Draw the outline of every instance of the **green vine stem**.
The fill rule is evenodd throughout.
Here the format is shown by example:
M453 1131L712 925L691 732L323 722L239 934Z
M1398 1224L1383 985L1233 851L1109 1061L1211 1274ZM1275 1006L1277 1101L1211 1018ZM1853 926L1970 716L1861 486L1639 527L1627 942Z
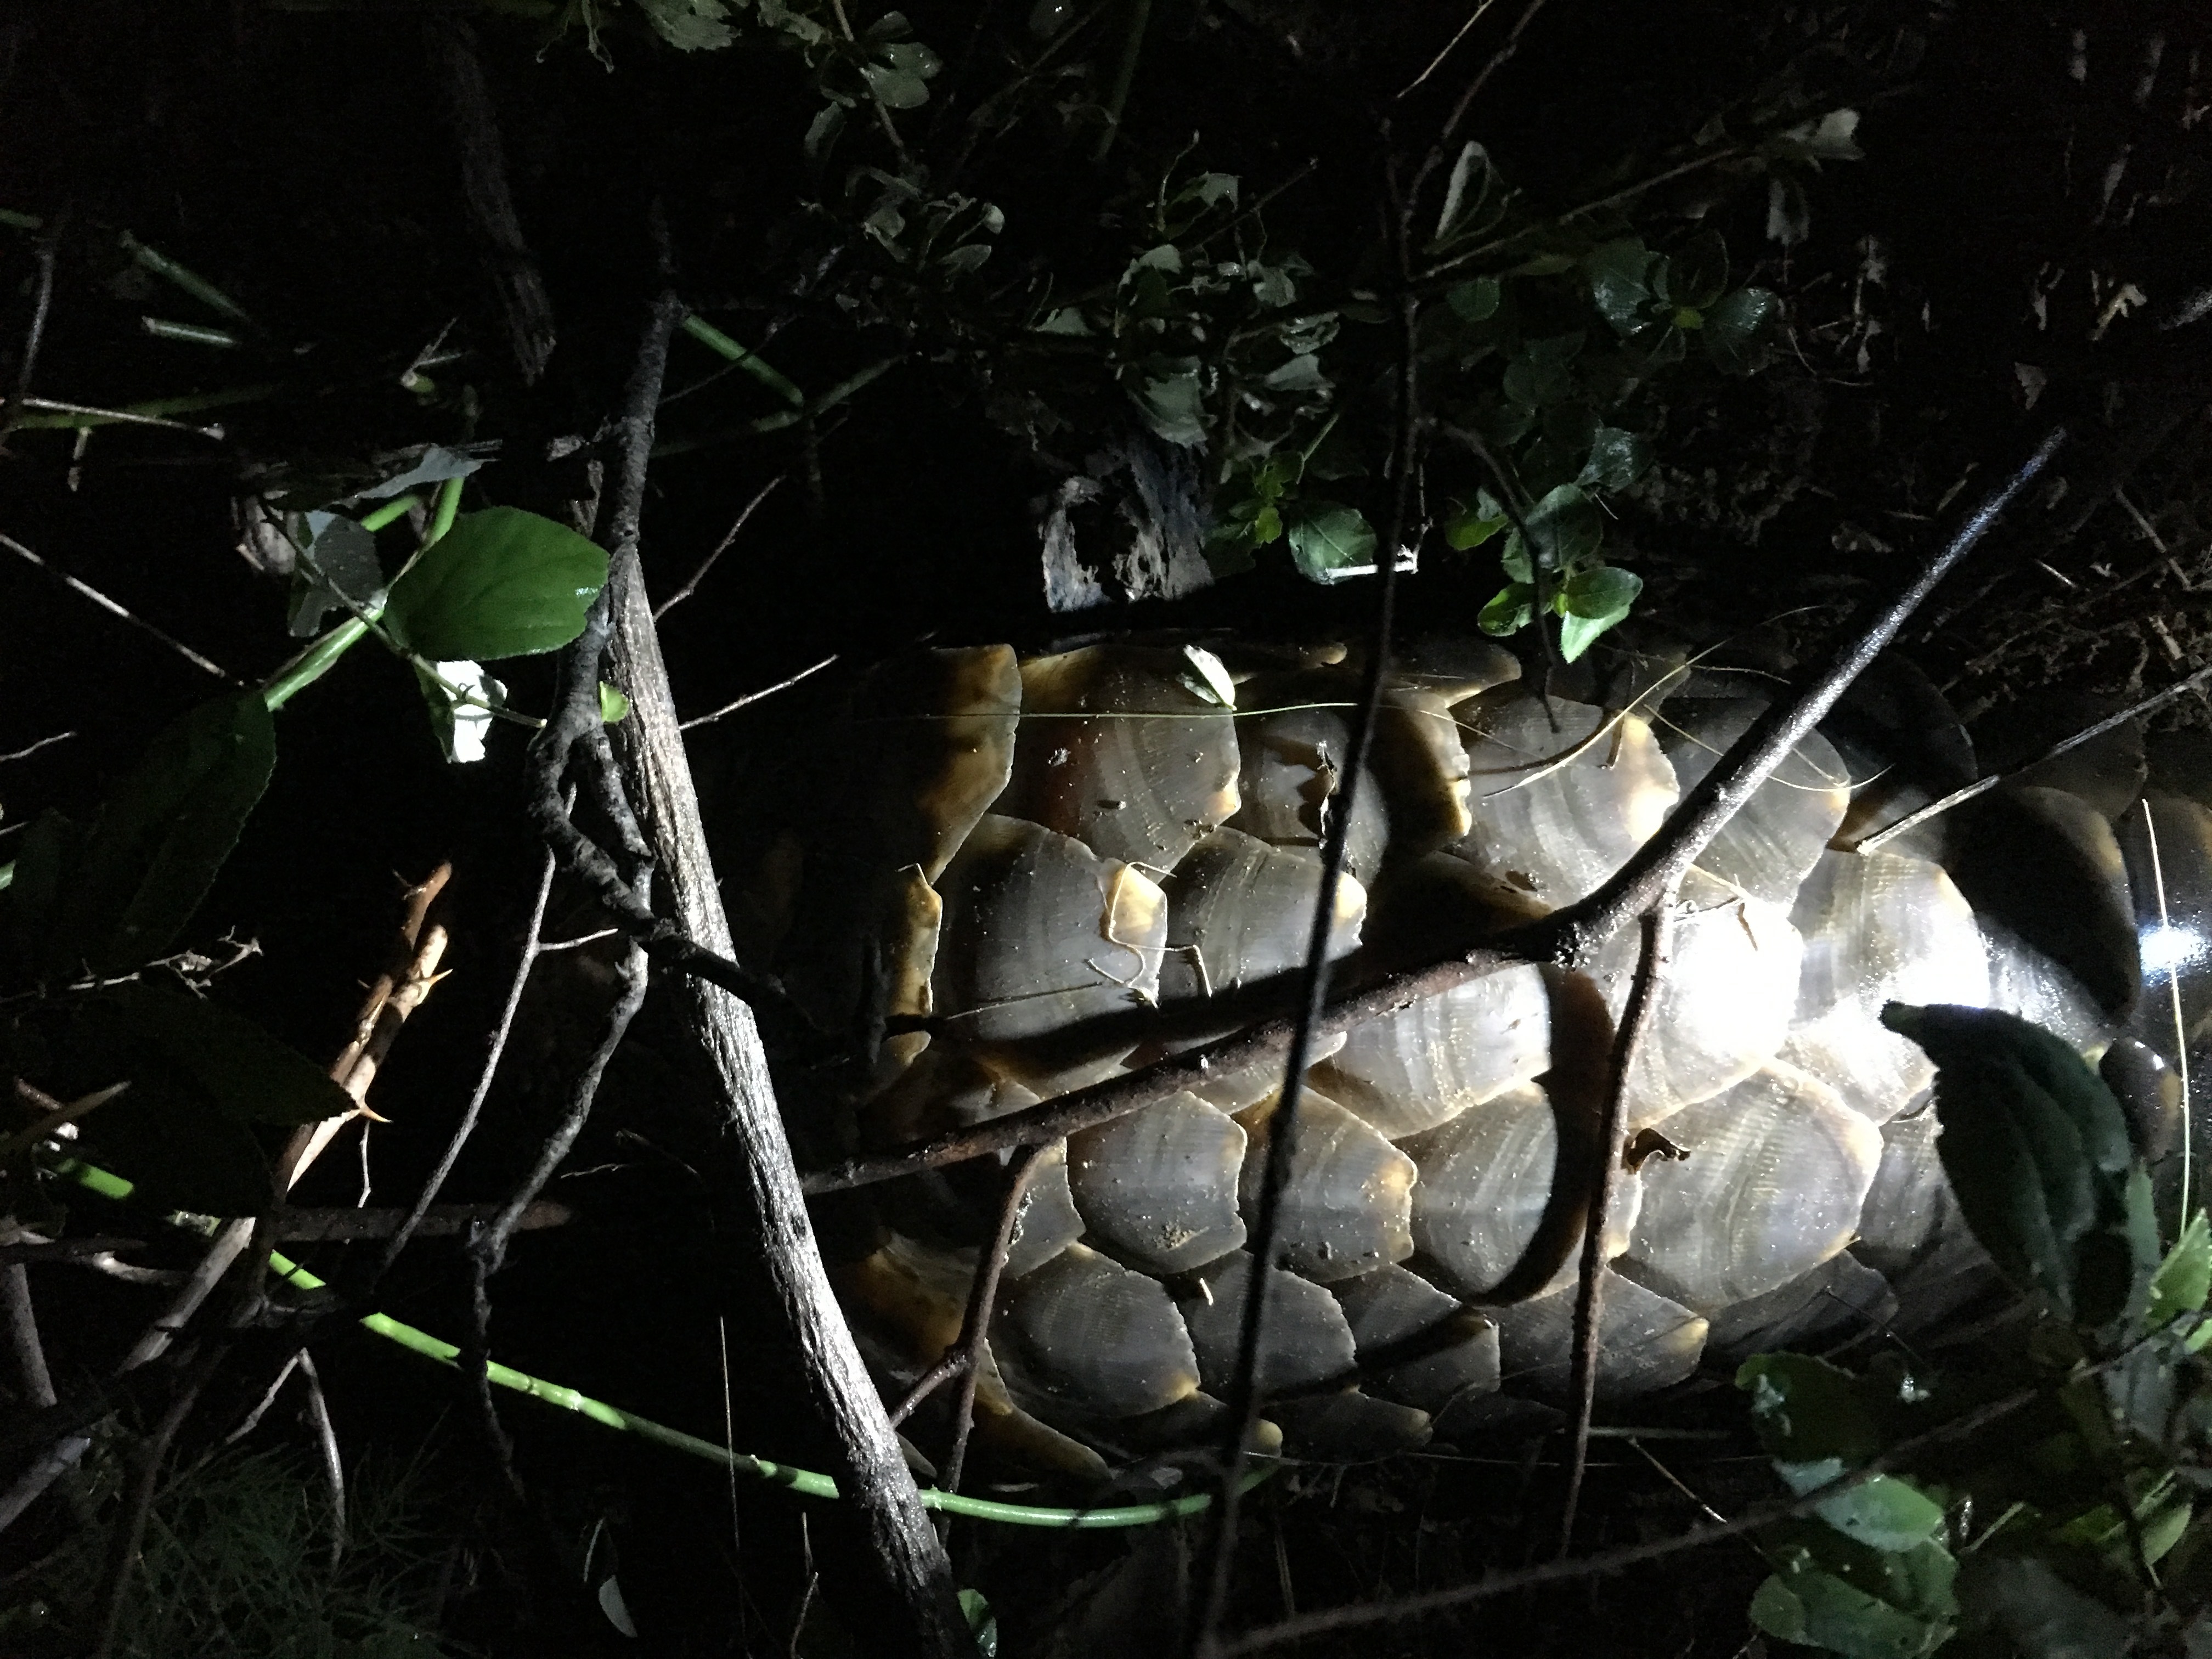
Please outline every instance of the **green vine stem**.
M841 1494L831 1477L732 1450L593 1398L572 1389L493 1362L488 1368L490 1382L657 1443L811 1497L835 1499ZM999 1502L923 1487L920 1493L924 1508L1006 1524L1084 1529L1121 1528L1156 1524L1201 1513L1212 1505L1212 1495L1203 1492L1167 1502L1094 1508L1040 1506ZM460 1352L457 1346L378 1312L362 1318L362 1328L441 1364L453 1365ZM136 1188L130 1180L78 1159L64 1158L52 1166L54 1172L113 1202L129 1201ZM326 1282L274 1250L270 1267L295 1287L305 1291L324 1290ZM210 1234L222 1224L216 1218L174 1212L163 1218L191 1231ZM1273 1470L1263 1467L1246 1477L1245 1491L1267 1479Z

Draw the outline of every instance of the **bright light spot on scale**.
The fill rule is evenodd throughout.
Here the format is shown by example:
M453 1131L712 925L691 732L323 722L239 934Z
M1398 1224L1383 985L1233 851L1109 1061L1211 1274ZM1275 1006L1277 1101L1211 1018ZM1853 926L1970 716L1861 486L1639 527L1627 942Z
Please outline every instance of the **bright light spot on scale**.
M2160 923L2144 928L2138 936L2142 969L2147 976L2170 975L2206 957L2208 941L2193 928Z

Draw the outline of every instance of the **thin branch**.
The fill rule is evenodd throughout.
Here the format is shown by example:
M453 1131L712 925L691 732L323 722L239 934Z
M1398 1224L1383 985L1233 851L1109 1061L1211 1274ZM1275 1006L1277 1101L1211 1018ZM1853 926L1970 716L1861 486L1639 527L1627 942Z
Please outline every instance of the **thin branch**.
M888 1420L894 1428L900 1426L939 1387L962 1372L968 1362L964 1345L955 1343L915 1383L899 1402L887 1412Z
M1622 204L1657 186L1743 155L1744 146L1731 143L1693 157L1601 197L1565 210L1550 220L1526 226L1436 262L1421 271L1419 280L1425 289L1455 270L1492 255L1541 230L1558 228Z
M1480 0L1475 8L1445 45L1413 80L1395 95L1397 100L1403 100L1429 79L1487 11L1495 0Z
M1422 189L1449 152L1474 102L1492 76L1516 54L1524 31L1546 5L1547 0L1530 0L1504 40L1468 84L1452 109L1406 191L1406 205L1408 211L1417 210Z
M1605 1260L1605 1241L1623 1155L1623 1121L1630 1072L1665 981L1672 948L1676 895L1671 889L1662 893L1642 918L1643 940L1630 995L1614 1045L1604 1109L1595 1149L1596 1160L1582 1249L1572 1337L1571 1391L1574 1411L1569 1470L1560 1528L1559 1558L1568 1554L1588 1454L1600 1344L1599 1329Z
M530 972L541 949L539 939L555 872L555 857L549 849L543 860L539 880L516 967L473 1089L448 1144L398 1229L392 1234L362 1289L364 1297L374 1289L422 1225L473 1133L491 1087L511 1031ZM574 800L573 792L563 802L564 811Z
M877 93L874 84L864 73L872 105L876 112L881 129L898 159L902 171L909 174L915 172L914 163L896 129L889 108ZM831 0L833 14L840 31L849 46L858 44L842 0Z
M639 560L640 520L668 336L685 310L672 292L657 298L618 419L619 460L603 544L610 551L610 579L581 637L561 659L553 714L531 747L531 817L568 867L611 902L610 915L630 932L641 918L613 862L559 811L558 787L575 746L604 730L598 711L601 660L612 640L611 679L630 699L631 713L617 730L630 793L642 809L674 919L638 932L654 958L686 972L673 986L683 1019L717 1076L719 1117L709 1190L753 1240L781 1316L775 1338L792 1349L811 1413L831 1442L838 1487L850 1501L841 1516L858 1532L856 1558L872 1568L874 1618L863 1633L872 1649L926 1659L954 1659L974 1650L951 1571L823 1267L747 996L781 995L776 987L729 961L731 938Z
M306 1356L306 1349L295 1350L278 1370L254 1406L223 1438L224 1445L234 1444L251 1434L259 1425L289 1380Z
M1326 1634L1420 1619L1519 1591L1608 1574L1757 1532L1775 1523L1814 1513L1832 1500L1907 1462L1932 1446L1966 1437L2044 1398L2041 1389L2026 1389L1987 1404L1948 1424L1900 1442L1868 1463L1801 1496L1753 1506L1725 1522L1694 1528L1667 1538L1514 1571L1491 1573L1473 1583L1395 1598L1387 1602L1358 1604L1304 1614L1248 1632L1223 1645L1221 1659L1229 1659Z
M1857 842L1854 851L1870 854L1908 831L2034 769L2212 682L2212 666L2208 666L2149 696L2057 742L2033 758L2006 771L1981 778L1921 808Z
M719 543L702 560L683 586L657 605L653 611L656 622L666 612L691 596L720 556L732 545L751 516L788 475L780 472L763 486L746 503Z
M448 937L442 926L427 925L428 913L453 876L450 862L439 865L423 882L404 890L407 904L387 967L371 987L356 1018L354 1036L331 1067L329 1075L356 1103L351 1111L299 1127L276 1164L281 1188L288 1190L298 1182L347 1123L357 1117L374 1119L366 1104L368 1092L404 1024L436 985Z
M1119 135L1127 100L1132 88L1148 27L1152 0L1127 0L1130 18L1105 107L1106 124L1091 158L1095 165L1103 165Z
M335 1572L342 1560L348 1535L348 1508L343 1469L334 1426L313 1357L303 1348L299 1354L299 1367L307 1384L309 1419L315 1433L325 1480L330 1486L332 1508L332 1536L326 1564Z
M20 1261L11 1261L0 1270L0 1312L4 1312L9 1345L23 1398L41 1409L57 1404L57 1398L37 1326L27 1270Z
M225 439L226 430L221 424L195 425L161 416L124 410L25 396L16 401L20 409L42 414L86 417L86 430L92 424L130 424L179 431L216 441Z
M0 544L45 571L59 582L161 642L204 672L234 684L242 684L220 665L137 615L106 594L52 565L47 560L5 534L0 534Z
M1595 895L1534 925L1530 931L1562 964L1579 964L1608 938L1682 879L1691 865L1797 744L1814 730L1857 677L1886 649L1917 607L1990 530L2020 493L2041 473L2068 440L2068 428L2060 425L1963 520L1901 593L1872 609L1795 696L1771 705L1677 806L1660 830Z
M54 285L58 232L51 232L39 240L35 255L38 269L32 317L27 328L15 386L3 409L0 409L0 448L4 448L4 439L16 422L30 391L50 313Z
M1285 1047L1284 1083L1269 1122L1267 1152L1251 1235L1249 1286L1243 1305L1237 1366L1228 1401L1228 1432L1206 1586L1196 1632L1195 1650L1201 1656L1213 1653L1227 1607L1251 1436L1260 1407L1256 1378L1278 1235L1282 1194L1291 1176L1305 1072L1328 1009L1338 891L1360 784L1388 675L1398 574L1419 431L1416 301L1401 295L1395 475L1392 507L1380 552L1381 573L1362 690L1350 723L1345 758L1328 817L1319 882L1305 953L1300 1005ZM1407 255L1408 210L1399 203L1395 226L1401 264Z
M0 755L0 763L7 763L25 759L47 747L75 738L78 733L72 731L52 735L34 741L22 749Z
M960 1380L951 1446L939 1485L947 1492L957 1492L972 1425L975 1395L998 1288L1012 1246L1021 1204L1042 1157L1043 1148L1030 1147L1018 1154L1008 1171L1007 1183L992 1240L979 1259L957 1348L961 1357ZM946 1512L940 1522L948 1533L952 1517Z
M213 1342L192 1366L149 1439L134 1450L135 1478L111 1536L103 1598L104 1613L93 1659L110 1659L115 1650L128 1595L132 1566L138 1555L162 1464L177 1432L227 1352L227 1345Z
M765 688L746 694L707 714L680 722L678 730L688 730L713 722L793 686L838 661L838 656L833 653L799 672Z
M423 20L423 39L432 82L455 145L466 218L500 301L508 343L526 384L533 384L541 377L556 343L554 313L540 269L525 235L510 186L504 144L473 27L465 17L437 14Z
M1109 1121L1183 1090L1200 1087L1218 1076L1281 1061L1288 1055L1298 1021L1287 1016L1264 1020L1226 1038L1189 1048L1141 1068L969 1127L878 1152L862 1154L805 1177L804 1188L810 1195L865 1186L1016 1147L1049 1142ZM1316 1039L1334 1036L1498 970L1533 959L1501 942L1467 956L1385 978L1328 1005L1312 1030Z

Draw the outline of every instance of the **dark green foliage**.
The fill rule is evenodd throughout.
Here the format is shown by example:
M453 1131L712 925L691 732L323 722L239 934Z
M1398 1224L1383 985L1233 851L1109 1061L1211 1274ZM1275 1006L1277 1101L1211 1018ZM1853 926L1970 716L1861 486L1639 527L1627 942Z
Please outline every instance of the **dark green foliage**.
M2212 1332L2202 1310L2212 1276L2212 1226L2200 1212L2161 1256L2148 1175L2132 1161L2120 1109L2081 1058L2057 1036L2009 1015L1977 1008L1889 1006L1884 1022L1923 1045L1937 1064L1942 1162L1976 1239L2042 1313L1996 1351L1929 1374L1915 1360L1881 1360L1858 1375L1798 1354L1760 1355L1739 1371L1762 1443L1787 1487L1814 1498L1809 1514L1761 1534L1774 1573L1753 1597L1750 1617L1768 1635L1857 1659L1912 1659L1941 1649L2025 1659L2103 1659L2200 1627L2212 1605L2212 1528L2197 1523L2191 1493L2212 1480L2212 1381L2197 1354ZM1822 1497L1823 1490L1879 1458L1895 1467Z
M607 575L607 556L590 541L549 519L508 507L462 516L392 584L382 621L398 645L430 661L489 660L556 650L575 638Z
M25 840L18 880L4 899L5 930L20 972L40 978L128 971L165 951L197 908L266 786L275 759L273 722L258 694L246 691L202 704L168 726L115 787L88 832L81 833L57 814L44 815Z
M2059 1038L2014 1016L1992 1010L1945 1006L1913 1008L1893 1003L1882 1012L1883 1023L1925 1048L1938 1066L1936 1106L1943 1125L1937 1146L1948 1178L1974 1234L2014 1284L2044 1297L2059 1316L2095 1326L2114 1317L2127 1297L2129 1273L2127 1180L2131 1158L2124 1115L2098 1074Z

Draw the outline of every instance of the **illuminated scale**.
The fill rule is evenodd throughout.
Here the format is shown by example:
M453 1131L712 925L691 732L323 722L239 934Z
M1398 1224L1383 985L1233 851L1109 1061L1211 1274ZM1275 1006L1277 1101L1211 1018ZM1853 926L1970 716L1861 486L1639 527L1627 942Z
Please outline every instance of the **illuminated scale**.
M2183 1106L2166 1057L2212 1015L2212 975L2199 955L2212 894L2212 811L2143 769L2125 733L1867 853L1844 850L1948 787L1898 752L1972 753L1939 696L1902 670L1797 748L1684 882L1671 969L1626 1094L1638 1158L1613 1208L1597 1387L1611 1401L1667 1389L1760 1347L1934 1325L1990 1287L1941 1176L1925 1056L1878 1022L1886 1001L1999 1006L2038 1021L2104 1063L2154 1156L2174 1152ZM1319 885L1319 848L1360 677L1339 647L1297 651L1106 644L1020 662L1006 647L917 652L854 687L809 798L832 804L756 860L753 941L825 1026L882 1034L867 1082L833 1100L787 1101L799 1143L817 1157L896 1144L1019 1109L1237 1028L1205 1021L1208 1001L1299 968ZM1512 967L1355 1029L1307 1073L1258 1375L1268 1419L1295 1450L1357 1457L1475 1430L1565 1387L1576 1274L1571 1258L1523 1300L1486 1303L1538 1245L1559 1144L1547 1091L1559 1006L1536 967ZM1341 983L1411 964L1587 895L1613 874L1761 709L1761 679L1650 662L1611 704L1537 696L1495 645L1463 641L1406 651L1389 681L1334 912ZM1048 1156L1022 1206L978 1395L979 1439L1013 1466L1087 1476L1218 1434L1253 1267L1245 1245L1280 1073L1267 1067L1211 1081L1077 1137ZM876 1188L868 1226L830 1230L840 1292L892 1398L952 1344L1004 1174L989 1160ZM1638 940L1630 927L1601 951L1589 975L1616 1018L1626 1001Z

